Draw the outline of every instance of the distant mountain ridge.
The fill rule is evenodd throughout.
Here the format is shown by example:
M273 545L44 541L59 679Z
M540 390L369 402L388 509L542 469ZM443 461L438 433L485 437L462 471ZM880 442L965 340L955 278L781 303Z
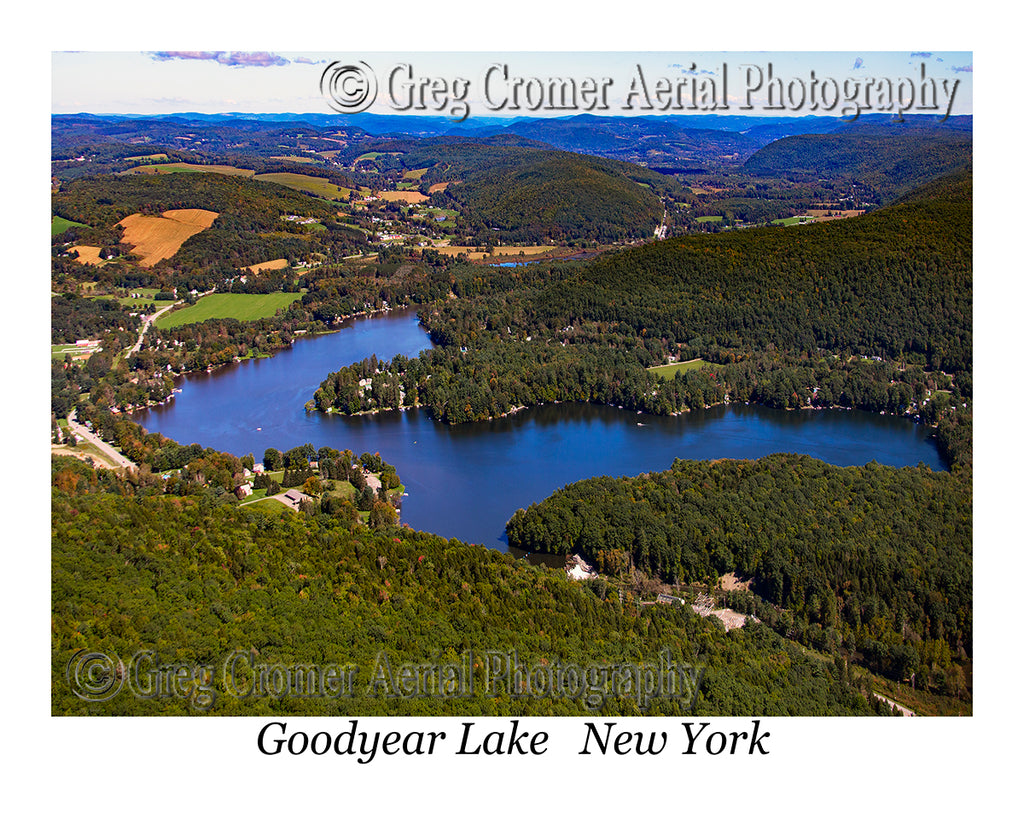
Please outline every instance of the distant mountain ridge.
M850 127L828 134L790 136L770 143L749 158L743 169L755 176L802 178L853 179L872 186L888 199L908 192L936 178L972 168L972 135L963 131L915 128L908 127L896 129L870 123L857 127Z
M185 112L171 115L53 115L50 122L56 148L65 133L88 134L98 142L127 138L163 140L172 129L192 125L201 133L227 129L227 133L271 133L279 129L309 128L312 135L327 128L357 138L388 137L489 137L518 135L559 149L653 166L710 168L741 165L760 148L782 137L833 133L874 125L889 129L971 133L973 116L943 118L929 115L906 116L901 124L888 115L864 115L854 121L822 116L778 117L729 116L715 114L621 117L584 114L556 118L526 117L509 118L476 117L459 124L445 117L362 114L348 115L313 113L250 114L238 113L209 114Z

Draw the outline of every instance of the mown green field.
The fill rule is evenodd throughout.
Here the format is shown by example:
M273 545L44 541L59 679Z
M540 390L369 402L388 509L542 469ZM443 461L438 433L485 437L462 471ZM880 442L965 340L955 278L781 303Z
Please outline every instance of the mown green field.
M179 173L218 173L224 175L254 176L253 169L239 168L234 166L215 164L209 164L203 165L191 163L177 162L175 163L165 163L141 165L119 173L124 174L156 174Z
M201 299L194 305L162 315L156 322L157 328L166 329L201 322L215 318L233 318L243 321L251 321L271 316L301 297L300 293L279 293L266 294L212 294Z
M72 356L86 352L82 349L73 344L63 344L51 345L51 358L56 359L63 359L66 354L71 354Z
M174 303L174 300L159 300L155 299L155 295L160 292L158 288L134 288L130 291L139 295L138 299L127 296L119 297L115 296L103 295L91 297L97 299L113 299L119 302L123 306L131 308L136 308L147 307L151 304L155 304L157 310Z
M72 221L59 216L53 216L51 224L51 236L56 236L70 228L75 226L82 227L89 227L81 223Z
M698 223L711 222L719 222L723 220L723 217L720 215L716 215L712 216L705 216L697 217L696 220Z
M676 363L648 368L648 370L663 379L672 379L677 371L684 373L688 371L698 369L704 366L716 368L722 365L708 363L699 358L688 361Z
M281 172L255 175L254 179L275 183L292 189L310 193L330 199L347 199L352 190L338 186L322 178L297 173Z

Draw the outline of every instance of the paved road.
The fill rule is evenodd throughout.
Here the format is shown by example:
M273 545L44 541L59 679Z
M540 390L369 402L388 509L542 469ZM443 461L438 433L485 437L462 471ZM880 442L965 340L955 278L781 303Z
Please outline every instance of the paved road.
M150 316L143 317L142 321L142 325L139 336L135 344L124 353L126 359L140 350L145 334L153 322L161 315L182 302L179 300L161 309Z
M118 468L137 469L137 465L133 462L119 453L112 447L74 419L74 410L68 417L68 426L76 437L87 441L97 448L108 460Z
M876 698L886 703L891 707L895 707L903 716L917 716L916 713L902 705L888 698L877 694L873 694Z

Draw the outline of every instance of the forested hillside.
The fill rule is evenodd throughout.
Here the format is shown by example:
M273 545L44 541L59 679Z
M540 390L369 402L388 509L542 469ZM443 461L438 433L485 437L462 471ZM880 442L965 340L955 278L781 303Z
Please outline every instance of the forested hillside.
M90 226L72 229L79 244L117 245L123 238L117 223L130 214L158 215L167 210L198 208L219 214L211 227L187 240L173 258L161 263L159 268L180 268L199 281L213 283L237 274L238 267L278 258L298 258L310 253L310 236L297 223L281 220L284 214L336 223L337 205L267 182L216 173L180 173L151 176L113 176L89 177L69 182L53 196L52 213ZM338 243L342 248L355 248L365 244L363 235L338 224L336 230L319 231L314 240L323 247ZM132 248L121 248L126 255Z
M965 697L972 646L972 517L970 480L921 468L896 469L872 463L862 467L834 467L803 455L775 455L756 461L676 461L669 471L630 478L593 478L566 487L539 504L517 511L506 527L510 545L530 551L583 554L601 570L612 573L627 565L684 583L712 583L729 571L754 580L753 591L779 610L758 609L779 631L820 649L843 652L899 682L916 675L917 684Z
M594 401L665 415L726 400L753 400L784 407L843 405L920 415L934 390L948 390L954 373L953 399L965 404L972 392L972 252L970 175L961 175L911 199L857 219L793 228L764 228L674 239L607 255L587 264L488 270L477 267L453 270L455 300L434 303L420 315L440 349L424 352L418 359L393 361L382 367L372 393L352 393L353 378L340 371L327 377L314 397L315 407L350 412L424 404L441 420L453 423L503 415L516 407L552 401ZM646 368L669 361L697 358L727 367L661 380Z
M579 698L519 697L485 691L482 667L474 670L476 689L470 697L390 697L366 692L377 659L383 651L396 671L402 664L457 663L464 652L517 652L523 665L657 664L660 651L705 670L692 713L681 699L661 696L646 704L646 714L861 714L885 712L860 691L871 683L862 675L852 680L846 664L820 660L765 627L755 625L729 632L680 607L637 606L630 593L621 598L597 586L572 583L562 572L531 566L499 552L397 527L375 531L323 513L270 515L192 498L143 497L109 472L95 472L74 459L58 458L53 463L52 527L53 674L52 709L54 714L555 714L639 714L636 697L601 695L591 708ZM206 706L193 685L192 695L133 697L130 683L114 700L90 703L76 697L65 674L69 661L82 649L129 661L141 649L155 653L149 667L211 667L215 700ZM361 670L351 697L246 697L224 687L223 663L234 652L242 652L249 665L354 663Z
M789 136L766 145L747 160L743 169L754 176L782 176L793 179L842 178L872 187L886 201L940 176L971 169L972 162L972 133L955 130L853 124L838 133Z
M494 140L483 143L427 140L410 145L402 161L407 167L428 167L421 185L458 181L435 200L442 205L447 198L461 211L471 233L479 234L479 240L529 243L578 239L607 242L649 237L661 219L662 209L657 193L679 189L675 180L627 163Z

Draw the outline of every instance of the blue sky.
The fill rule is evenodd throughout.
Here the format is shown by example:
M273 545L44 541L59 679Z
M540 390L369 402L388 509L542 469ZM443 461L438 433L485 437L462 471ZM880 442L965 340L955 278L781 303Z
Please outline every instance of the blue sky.
M507 64L512 78L613 78L607 97L610 114L631 114L624 106L639 64L650 86L657 77L674 81L685 76L720 78L726 74L730 108L719 113L772 115L777 114L839 113L837 109L812 111L807 100L802 107L787 105L780 111L767 110L763 92L747 95L745 66L754 66L765 79L769 68L786 83L798 78L809 84L812 70L819 81L832 79L839 83L887 78L895 84L903 77L918 81L922 73L949 89L958 80L951 114L973 114L973 53L961 51L839 51L835 52L783 51L438 52L215 50L185 51L52 51L52 113L164 114L177 112L332 113L319 88L320 74L331 61L364 61L372 67L381 87L371 113L395 113L385 87L387 75L396 64L410 64L417 78L467 81L470 116L510 115L514 112L497 112L482 94L484 72L493 64ZM634 107L631 113L689 113L693 111L649 111ZM516 114L545 115L544 111L519 110ZM423 113L446 113L436 104ZM748 102L754 110L740 108Z

